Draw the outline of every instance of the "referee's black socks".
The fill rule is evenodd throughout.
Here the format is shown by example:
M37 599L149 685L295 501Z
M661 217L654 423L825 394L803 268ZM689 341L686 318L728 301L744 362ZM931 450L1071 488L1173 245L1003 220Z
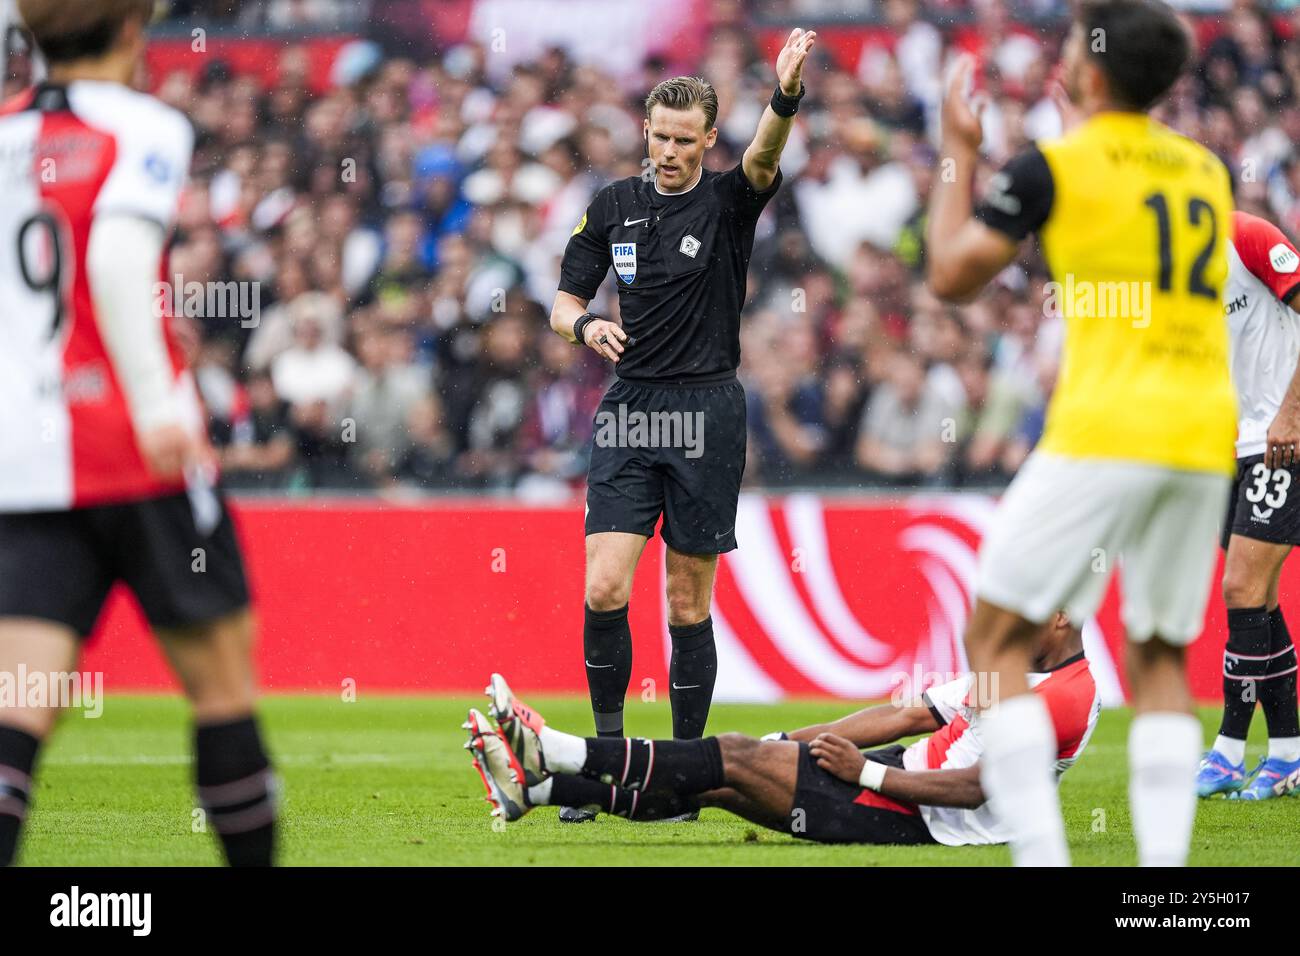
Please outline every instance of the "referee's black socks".
M599 737L622 737L624 703L631 677L632 655L632 641L628 619L628 605L610 611L596 611L584 605L584 630L583 635L585 666L596 731Z
M196 729L195 757L198 797L210 823L221 843L230 866L271 866L274 858L277 793L276 779L263 747L256 720L250 716L228 722L199 724Z
M717 671L717 657L711 616L693 625L669 625L672 648L670 668L670 697L674 738L682 740L696 739L703 736L712 700Z
M37 738L26 732L10 726L0 726L0 866L8 866L13 862L30 800L31 776L40 743Z

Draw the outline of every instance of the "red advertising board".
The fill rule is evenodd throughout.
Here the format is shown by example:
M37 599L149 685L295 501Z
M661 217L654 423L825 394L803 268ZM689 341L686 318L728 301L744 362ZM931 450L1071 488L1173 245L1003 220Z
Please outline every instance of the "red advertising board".
M583 545L581 504L541 508L481 500L413 504L242 501L236 508L261 620L258 654L262 683L273 691L338 691L350 678L361 691L476 692L494 669L533 692L581 692L586 688L581 652ZM741 547L721 561L713 616L719 647L719 699L763 701L789 696L886 697L904 681L930 684L966 668L960 640L969 608L978 541L993 512L993 499L973 494L872 501L797 494L781 497L743 496L736 529ZM110 689L175 687L130 598L118 594L91 642L83 666L103 672ZM666 679L667 643L661 543L656 537L640 565L630 606L635 652L633 685ZM1117 704L1124 688L1117 588L1084 633L1104 699ZM1208 613L1206 631L1190 652L1191 686L1199 699L1218 699L1225 616L1216 593ZM1293 592L1294 573L1284 573L1283 596Z

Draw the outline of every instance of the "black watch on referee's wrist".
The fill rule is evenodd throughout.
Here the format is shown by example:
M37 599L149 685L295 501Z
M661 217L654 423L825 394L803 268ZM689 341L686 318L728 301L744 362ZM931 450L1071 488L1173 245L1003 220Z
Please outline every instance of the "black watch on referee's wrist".
M807 90L801 80L799 92L796 96L789 96L784 93L779 82L774 89L770 104L774 112L779 116L786 118L792 117L797 113L800 103Z
M584 335L586 327L592 322L600 319L601 317L590 312L584 312L575 322L573 328L573 333L577 344L586 346Z

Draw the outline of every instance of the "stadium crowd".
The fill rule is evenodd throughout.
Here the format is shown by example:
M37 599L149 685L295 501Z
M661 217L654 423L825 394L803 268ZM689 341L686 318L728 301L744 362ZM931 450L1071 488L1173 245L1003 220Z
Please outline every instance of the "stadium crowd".
M198 145L172 256L172 272L187 283L242 283L256 292L254 317L200 306L183 319L229 485L272 490L485 488L542 498L569 495L582 481L595 406L612 371L589 352L568 345L546 327L562 250L594 191L612 179L643 173L642 97L656 81L675 72L699 73L718 87L720 136L706 163L717 170L736 164L773 86L772 68L739 4L713 3L717 18L697 25L700 55L687 64L650 55L633 76L616 78L554 46L504 71L492 69L490 46L469 42L411 59L362 40L341 51L325 92L310 92L308 56L301 46L287 45L269 88L214 57L195 75L181 71L151 78L160 97L193 119ZM1035 443L1055 376L1062 329L1044 298L1045 268L1032 249L999 277L994 290L968 306L945 306L924 289L924 205L941 160L933 148L942 67L957 48L978 53L986 101L983 180L1027 142L1060 129L1049 91L1063 26L1022 27L1001 0L979 0L960 34L914 0L884 0L878 11L889 29L873 32L850 70L819 49L806 99L784 161L784 184L759 225L742 339L751 439L746 481L753 485L987 485L1005 482ZM1216 151L1234 172L1241 207L1300 231L1300 44L1282 42L1300 28L1300 8L1286 21L1238 4L1158 116ZM609 281L592 309L616 317L618 304ZM767 6L797 15L817 5L792 0Z

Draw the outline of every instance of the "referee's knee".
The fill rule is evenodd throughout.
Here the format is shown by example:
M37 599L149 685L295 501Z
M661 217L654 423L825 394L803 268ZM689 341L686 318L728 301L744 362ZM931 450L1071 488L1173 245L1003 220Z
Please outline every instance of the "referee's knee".
M702 594L694 581L675 581L670 578L666 595L669 624L673 626L688 626L702 622L709 616L711 609L711 593L705 590Z
M626 606L630 599L630 587L623 581L607 581L596 578L587 582L585 596L586 604L591 610L599 612L612 611Z

